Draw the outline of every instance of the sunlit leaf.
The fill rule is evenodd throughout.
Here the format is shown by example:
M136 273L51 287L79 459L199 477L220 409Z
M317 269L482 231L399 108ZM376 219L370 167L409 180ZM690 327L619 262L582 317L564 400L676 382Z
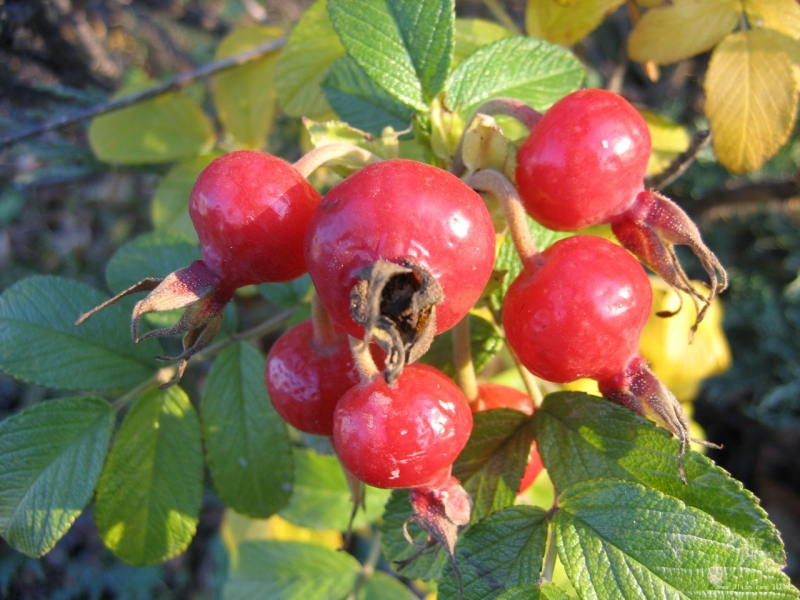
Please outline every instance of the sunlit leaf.
M652 149L647 168L647 175L653 175L659 173L666 169L677 156L688 149L691 142L691 137L684 127L655 112L647 110L640 111L648 126L652 142Z
M631 58L638 62L652 61L658 64L669 64L695 55L711 49L736 27L741 17L742 12L740 0L680 0L671 5L651 9L644 14L631 33L628 40L628 51Z
M795 0L743 0L744 8L749 24L753 27L761 27L774 30L794 39L800 38L800 4Z
M510 37L514 34L504 27L492 21L478 18L458 18L455 22L455 42L453 67L482 47L490 43Z
M555 43L567 46L575 44L586 36L599 26L605 17L623 4L626 0L584 0L572 2L556 2L552 0L528 0L525 13L525 20L526 30L529 35Z
M213 144L214 134L212 123L197 103L184 93L171 92L95 118L91 123L88 134L90 146L99 160L110 163L135 164L164 163L196 155ZM153 81L141 81L121 88L112 98L116 99L143 91L155 85Z
M275 82L275 69L280 52L276 50L257 59L218 74L215 78L212 90L217 114L225 129L243 148L259 149L265 146L267 136L273 123L277 97ZM234 30L223 39L217 49L215 57L220 59L249 50L265 42L278 39L284 35L283 29L266 26L244 26Z
M781 35L764 28L734 33L719 44L712 55L705 81L706 103L705 109L711 125L713 147L718 160L733 173L742 173L756 169L769 159L785 143L793 128L797 106L797 92L790 58L784 50L780 41Z

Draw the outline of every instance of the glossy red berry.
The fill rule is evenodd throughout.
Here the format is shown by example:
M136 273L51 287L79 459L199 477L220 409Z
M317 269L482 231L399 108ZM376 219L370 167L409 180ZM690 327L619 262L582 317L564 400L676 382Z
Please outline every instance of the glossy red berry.
M363 337L363 328L354 322L351 315L351 290L359 279L359 270L382 259L399 265L407 258L426 271L441 287L444 300L436 309L436 333L445 331L465 316L479 298L492 272L495 250L495 233L490 216L480 196L455 176L441 169L411 160L393 159L369 165L349 177L328 192L312 217L305 242L305 255L310 275L323 302L335 322L355 337Z
M531 397L521 391L509 386L488 382L478 384L478 398L470 404L473 414L482 411L503 408L517 410L530 416L535 411ZM535 440L531 446L527 465L521 480L518 493L524 493L534 482L543 469L543 465L537 449Z
M528 213L541 224L553 230L570 231L606 221L627 209L641 190L651 149L651 140L647 124L633 106L620 96L600 89L586 89L571 94L556 102L540 120L518 152L516 175L520 196Z
M298 277L306 271L302 251L304 235L313 211L321 200L320 195L292 165L268 153L247 150L228 153L216 159L200 174L189 196L189 212L200 241L202 258L210 270L217 274L229 286L235 288L258 283L287 281Z
M459 388L441 372L430 366L422 364L411 364L406 367L394 385L390 387L380 375L349 390L340 400L335 409L333 438L336 451L344 467L364 483L378 488L401 488L422 487L442 479L442 472L450 467L467 442L472 428L472 417L467 400Z
M534 262L527 266L509 288L503 303L502 318L508 342L524 365L537 376L549 381L563 383L586 377L601 380L621 374L630 360L637 355L640 335L651 309L652 293L647 275L642 266L624 249L600 237L576 235L557 242L542 253L539 265Z
M267 357L265 372L265 382L273 406L285 421L300 431L330 437L333 433L333 415L337 403L344 393L360 381L346 336L342 335L327 343L315 339L312 321L304 321L285 332L272 346Z

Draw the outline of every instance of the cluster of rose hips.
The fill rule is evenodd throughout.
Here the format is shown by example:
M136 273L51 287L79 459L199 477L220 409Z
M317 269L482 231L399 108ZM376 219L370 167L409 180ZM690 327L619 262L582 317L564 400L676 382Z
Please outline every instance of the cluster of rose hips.
M315 288L311 319L290 329L270 347L264 379L276 411L297 430L328 437L345 470L356 480L379 488L409 488L417 522L451 551L456 528L469 522L470 499L450 470L470 436L473 412L504 406L532 413L531 398L510 388L481 384L468 398L454 382L432 366L417 363L435 336L455 327L478 302L493 272L497 233L480 192L491 192L505 204L509 230L524 267L505 295L501 320L510 347L524 367L542 379L561 384L583 378L596 379L603 395L641 414L648 413L678 437L684 448L689 438L687 420L675 398L652 374L638 352L639 337L650 312L652 293L646 272L629 250L676 288L690 293L698 305L698 323L714 295L725 286L724 270L702 243L696 227L676 205L656 192L643 190L644 173L651 148L647 125L637 111L619 96L599 90L585 90L566 96L538 120L517 154L516 186L492 169L477 170L464 178L427 164L398 158L371 163L349 176L321 197L305 178L307 170L260 151L238 151L217 158L200 175L190 195L189 210L201 243L202 259L162 279L147 279L109 301L143 290L151 293L134 307L133 332L137 340L139 319L147 312L185 308L178 324L141 336L185 334L183 354L165 359L180 361L176 382L189 358L211 342L219 327L223 308L240 286L292 280L307 270ZM625 248L597 236L573 235L538 253L530 237L523 210L551 230L571 230L608 222ZM706 297L694 290L677 261L672 244L689 244L708 271L712 286ZM542 469L534 450L521 489Z

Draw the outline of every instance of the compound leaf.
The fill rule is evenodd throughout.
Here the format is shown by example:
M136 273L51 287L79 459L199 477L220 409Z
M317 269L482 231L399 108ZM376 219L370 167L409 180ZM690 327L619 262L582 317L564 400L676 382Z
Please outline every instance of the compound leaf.
M530 450L533 439L532 418L519 411L508 409L495 409L474 414L473 429L467 444L453 465L453 474L474 500L470 522L474 523L493 512L513 504L530 455Z
M293 600L301 598L305 600L343 600L354 588L361 567L354 557L345 552L338 552L316 544L285 541L245 541L239 547L239 558L238 563L223 587L222 600Z
M140 566L164 561L184 551L194 535L199 518L203 489L203 464L200 429L196 413L184 391L177 385L163 391L156 389L145 393L138 398L126 415L116 436L98 486L95 513L95 521L104 543L123 561Z
M732 34L720 43L713 52L704 84L707 97L705 109L711 125L713 147L718 160L732 172L739 174L758 168L786 142L794 126L798 99L798 91L793 74L791 57L784 49L781 34L765 29L753 29Z
M332 22L347 52L377 85L407 106L422 112L426 111L430 101L441 91L452 60L454 28L454 0L434 0L423 2L416 0L329 0L328 7Z
M238 343L230 346L217 356L211 368L201 399L201 418L211 477L222 499L238 513L252 517L269 517L288 504L293 478L292 452L287 426L272 406L264 386L265 360L256 348L249 344Z
M547 534L546 511L540 507L522 506L512 506L496 512L468 529L459 539L456 548L456 560L463 585L463 597L489 600L516 586L535 583L541 572ZM439 584L438 599L449 600L461 597L457 577L453 568L449 564Z
M628 39L628 51L632 60L639 62L651 61L660 64L667 64L679 61L712 49L718 43L736 27L742 15L742 8L740 0L707 0L687 1L683 0L667 6L654 8L647 11L635 26Z
M278 61L275 79L279 105L289 116L315 118L328 114L332 110L322 93L322 84L332 64L346 53L334 29L327 10L327 0L316 0L305 12L292 31Z
M563 96L577 89L583 77L583 68L577 59L569 51L548 42L522 37L512 37L485 46L461 62L453 71L446 84L447 95L446 102L449 108L457 111L466 119L484 102L492 98L504 96L523 101L542 112Z
M682 483L678 473L678 442L666 431L628 410L599 397L573 392L559 392L548 396L533 417L538 450L556 488L562 490L581 482L597 478L613 478L643 484L706 513L741 536L750 540L750 544L766 553L778 564L784 564L785 556L779 534L754 496L709 459L689 450L684 459L687 484Z
M4 291L0 299L0 370L25 381L57 389L116 389L141 383L155 372L156 366L152 357L159 353L155 342L146 339L137 347L130 339L129 317L122 306L110 306L80 325L75 325L75 320L84 312L104 302L107 298L99 292L74 280L51 276L33 276L16 283Z
M0 504L0 532L12 548L30 556L37 557L49 551L68 530L90 500L102 469L114 423L114 412L108 402L93 396L57 399L38 404L8 418L0 423Z
M708 515L656 490L627 481L597 479L578 484L563 491L559 498L559 509L552 522L559 557L572 583L582 598L622 599L679 597L690 599L725 598L798 599L798 592L778 565L760 551L751 547L747 539L735 534Z
M273 124L277 97L275 81L275 70L280 53L278 48L257 59L217 74L212 88L214 103L220 120L226 132L232 136L241 147L252 149L261 149L266 145L267 137ZM251 25L237 28L227 35L218 46L215 56L217 60L249 50L263 43L280 39L284 33L282 29L276 27Z

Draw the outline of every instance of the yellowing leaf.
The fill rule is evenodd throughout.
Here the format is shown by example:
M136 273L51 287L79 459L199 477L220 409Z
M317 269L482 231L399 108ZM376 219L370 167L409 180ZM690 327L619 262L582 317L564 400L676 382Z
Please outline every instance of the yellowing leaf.
M326 0L317 0L303 15L294 28L278 62L276 77L279 104L288 115L296 117L305 117L317 119L332 111L322 92L321 84L327 75L331 64L346 53L334 29L328 14Z
M685 128L661 115L644 109L641 113L648 125L652 142L652 149L647 168L647 175L653 175L661 172L670 165L676 156L687 150L691 142L691 138Z
M652 61L658 64L669 64L709 50L735 28L742 14L740 0L676 0L673 5L651 9L646 12L635 26L628 39L628 52L631 59L638 62Z
M276 101L275 78L275 68L279 54L277 50L267 54L263 57L221 73L215 77L213 89L213 99L221 122L227 133L231 135L241 147L252 149L260 149L264 147L274 119ZM234 30L223 39L216 51L215 58L220 59L249 50L263 43L280 38L283 34L282 30L276 27L246 26Z
M88 134L90 146L100 161L121 164L145 164L164 163L195 155L214 143L214 131L210 120L196 103L184 93L172 92L96 118L91 123ZM123 87L112 97L116 99L143 91L155 85L154 81L140 81Z
M579 2L559 3L554 0L528 0L525 13L526 32L534 37L567 46L575 44L600 25L606 15L612 12L623 4L625 0L583 0Z
M800 38L800 4L795 0L744 0L744 9L751 27L772 29L794 39Z
M758 168L786 142L794 125L797 102L797 92L790 57L783 48L780 34L764 29L756 29L732 34L719 44L712 55L704 85L707 98L705 110L711 124L713 147L719 161L732 172L740 174Z

